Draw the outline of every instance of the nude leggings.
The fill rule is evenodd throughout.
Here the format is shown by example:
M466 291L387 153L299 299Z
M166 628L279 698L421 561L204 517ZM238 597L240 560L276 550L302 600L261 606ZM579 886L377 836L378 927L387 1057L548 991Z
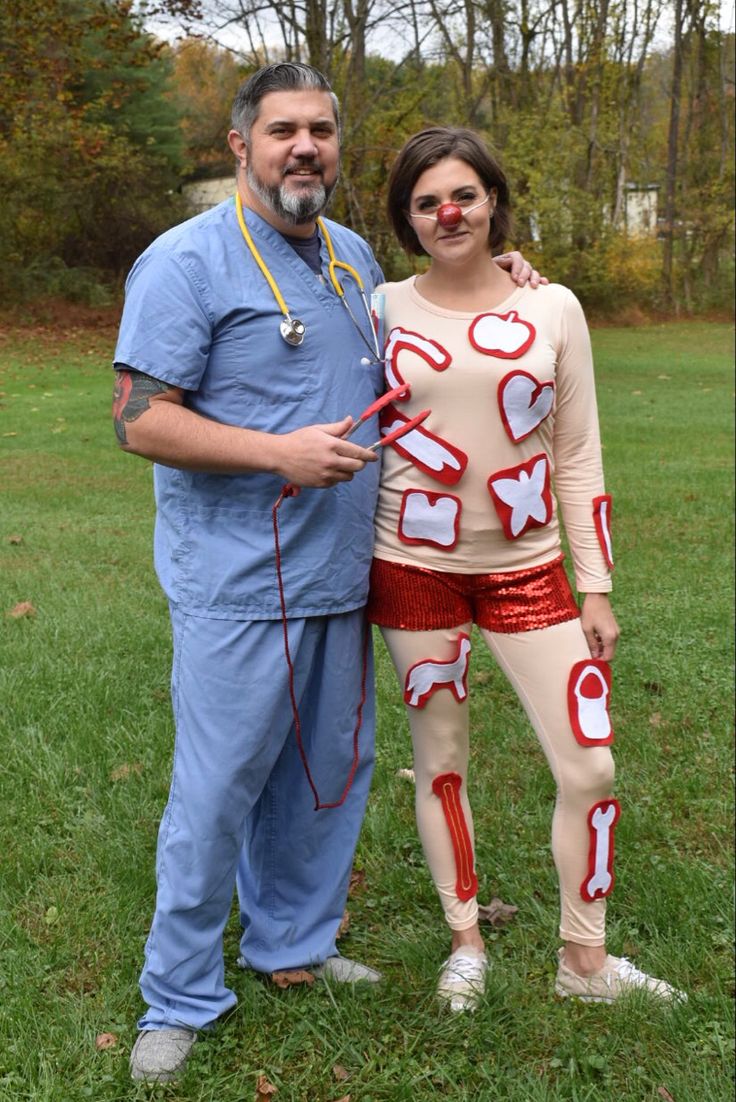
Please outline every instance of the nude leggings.
M482 637L514 689L540 741L558 788L552 823L552 851L559 878L561 906L560 938L593 947L605 942L605 899L585 900L580 891L589 869L590 835L588 816L595 804L611 796L614 777L614 761L607 746L579 744L572 733L566 696L572 664L591 658L579 618L549 627L507 635L480 629ZM469 740L468 696L459 701L446 685L429 695L422 708L406 704L414 750L417 826L426 857L450 928L461 930L475 925L478 914L476 895L459 898L457 849L453 847L453 827L433 784L439 776L457 774L461 781L458 796L471 848L474 852L473 819L467 795ZM470 636L471 624L447 629L414 632L388 628L381 629L403 689L410 668L427 660L446 662L458 654L458 638L463 632Z

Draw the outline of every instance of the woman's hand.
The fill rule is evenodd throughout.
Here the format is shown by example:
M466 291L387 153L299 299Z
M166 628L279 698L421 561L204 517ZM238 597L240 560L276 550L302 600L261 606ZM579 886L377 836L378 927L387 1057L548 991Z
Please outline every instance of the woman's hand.
M581 612L581 623L592 657L609 661L613 660L620 631L612 610L608 596L601 593L584 594Z

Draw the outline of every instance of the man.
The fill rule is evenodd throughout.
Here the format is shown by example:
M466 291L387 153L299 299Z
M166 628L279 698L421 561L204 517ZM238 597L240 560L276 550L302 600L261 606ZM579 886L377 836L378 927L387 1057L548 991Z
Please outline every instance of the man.
M158 836L156 906L140 983L147 1006L131 1058L132 1078L159 1082L178 1075L198 1034L237 1002L225 984L222 939L237 879L244 929L239 964L263 972L307 966L338 981L377 980L379 973L337 955L335 940L370 782L374 726L370 640L364 621L379 465L368 445L380 436L374 419L345 440L352 420L383 391L383 371L356 282L340 267L346 303L330 282L328 243L339 263L351 265L369 293L382 277L370 249L357 235L333 222L316 226L339 176L338 104L322 74L307 66L282 63L259 71L239 90L228 141L238 163L237 188L243 211L229 201L167 232L140 257L131 271L116 354L115 428L122 448L155 461L155 566L170 605L174 645L172 688L176 741L171 789ZM297 496L280 496L285 483L303 488Z

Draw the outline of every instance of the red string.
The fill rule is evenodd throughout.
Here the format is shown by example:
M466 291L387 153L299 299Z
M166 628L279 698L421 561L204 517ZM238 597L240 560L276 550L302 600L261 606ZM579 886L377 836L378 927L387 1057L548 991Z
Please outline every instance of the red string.
M282 573L282 560L278 519L278 511L285 497L297 496L298 488L287 484L282 490L272 509L276 568L284 641L284 653L287 660L289 691L298 750L307 779L315 801L314 810L337 808L343 804L352 785L359 762L359 752L358 737L362 725L363 709L366 697L368 645L368 628L364 625L364 639L362 664L361 695L357 711L357 719L353 737L353 753L351 766L345 786L339 800L331 803L322 803L311 773L303 743L300 719L296 697L294 669L289 646L288 625Z

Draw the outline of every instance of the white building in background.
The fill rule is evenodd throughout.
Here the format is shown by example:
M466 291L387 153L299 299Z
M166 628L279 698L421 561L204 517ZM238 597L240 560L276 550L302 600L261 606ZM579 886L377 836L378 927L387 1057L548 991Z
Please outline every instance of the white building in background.
M655 236L657 232L658 200L659 184L651 184L645 185L634 183L627 183L625 187L624 200L624 227L629 237L640 237Z
M233 172L226 176L191 181L182 185L182 193L192 209L193 214L202 213L235 194L235 173Z

